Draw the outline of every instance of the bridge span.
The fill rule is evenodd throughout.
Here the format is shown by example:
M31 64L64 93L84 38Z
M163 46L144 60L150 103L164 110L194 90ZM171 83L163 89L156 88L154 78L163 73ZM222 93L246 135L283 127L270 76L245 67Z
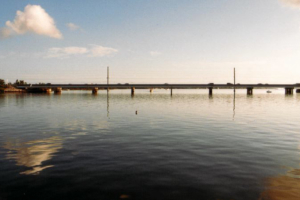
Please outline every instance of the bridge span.
M50 93L52 90L56 93L61 93L61 91L65 89L78 90L92 90L92 94L97 94L97 90L107 90L126 89L130 89L133 96L136 89L149 89L151 93L155 89L171 89L171 96L174 89L208 89L210 95L214 94L213 93L213 89L246 89L248 95L253 95L253 89L263 89L280 88L284 88L286 94L293 94L293 90L300 87L300 83L292 84L233 84L229 83L225 84L216 84L212 83L206 84L167 84L169 83L161 84L122 84L117 84L33 84L27 85L17 86L18 89L22 89L28 92L45 92ZM300 89L298 89L295 91L300 93Z

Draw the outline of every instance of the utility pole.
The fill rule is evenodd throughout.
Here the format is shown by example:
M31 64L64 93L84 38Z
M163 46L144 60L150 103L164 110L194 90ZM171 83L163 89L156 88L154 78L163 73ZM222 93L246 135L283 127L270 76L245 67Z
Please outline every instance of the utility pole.
M235 67L234 70L234 94L235 92L236 79L235 72Z
M107 66L107 85L109 85L109 66Z
M109 66L107 66L107 92L109 90L108 85L109 87Z

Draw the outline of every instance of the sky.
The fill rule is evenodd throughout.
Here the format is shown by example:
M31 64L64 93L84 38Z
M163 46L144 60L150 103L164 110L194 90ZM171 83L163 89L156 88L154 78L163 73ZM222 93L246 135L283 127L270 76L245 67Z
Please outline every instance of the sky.
M216 0L212 1L202 0L112 0L108 1L96 0L83 1L75 0L67 0L63 1L55 0L11 0L1 2L0 13L0 78L13 83L17 79L31 83L106 83L107 67L109 65L110 83L224 83L233 82L233 69L236 69L236 83L300 83L300 0Z

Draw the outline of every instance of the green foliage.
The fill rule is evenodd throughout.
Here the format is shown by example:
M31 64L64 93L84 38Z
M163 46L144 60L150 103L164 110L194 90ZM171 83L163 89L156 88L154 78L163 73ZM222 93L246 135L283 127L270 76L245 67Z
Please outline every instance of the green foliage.
M0 87L4 87L5 85L5 81L2 79L0 79Z
M0 93L4 93L5 83L6 82L2 79L0 79Z
M18 79L17 79L14 84L15 85L19 85L20 83Z
M19 80L17 79L14 84L14 85L18 86L21 85L25 85L28 83L23 80Z

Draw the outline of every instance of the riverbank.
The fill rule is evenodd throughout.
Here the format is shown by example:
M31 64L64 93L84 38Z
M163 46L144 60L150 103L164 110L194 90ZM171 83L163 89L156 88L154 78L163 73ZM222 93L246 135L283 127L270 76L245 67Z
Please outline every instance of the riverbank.
M10 86L6 88L0 88L0 92L3 93L16 93L14 92L21 93L25 93L26 91L22 89L18 89L12 86Z

